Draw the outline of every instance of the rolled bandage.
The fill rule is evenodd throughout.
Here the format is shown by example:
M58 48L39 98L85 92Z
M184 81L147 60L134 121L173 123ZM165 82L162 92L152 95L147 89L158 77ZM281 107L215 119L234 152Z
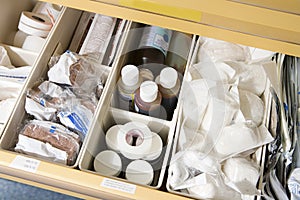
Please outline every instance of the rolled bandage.
M110 150L106 150L101 152L95 157L94 163L94 167L95 171L100 173L104 175L113 176L117 176L120 174L122 167L122 162L120 156L115 152Z
M46 39L36 36L30 35L28 36L27 36L23 43L22 48L23 49L35 52L40 52L42 49L46 41Z
M34 13L26 11L24 11L21 13L20 22L29 26L36 29L44 30L48 31L52 28L52 24L50 18L47 16L42 14Z
M130 162L126 169L126 179L135 183L146 185L150 185L152 183L154 175L153 169L151 165L146 161L142 160L135 160L135 161Z
M150 154L151 147L152 143L152 139L153 139L151 130L148 127L148 126L142 123L138 122L130 122L122 126L120 130L117 138L120 150L120 151L126 158L134 160L135 159L140 159Z
M120 152L119 144L118 143L118 139L116 139L118 136L118 134L120 130L123 125L113 125L115 126L110 127L106 133L105 138L106 144L108 149L113 150L117 152Z
M49 30L43 30L34 28L25 24L21 22L18 25L18 29L22 31L27 34L41 37L47 37L49 33Z

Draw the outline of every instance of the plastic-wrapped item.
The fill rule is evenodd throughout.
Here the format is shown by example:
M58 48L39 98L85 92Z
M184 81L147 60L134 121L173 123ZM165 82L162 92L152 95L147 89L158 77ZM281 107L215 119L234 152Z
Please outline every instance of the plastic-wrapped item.
M241 112L242 112L245 118L245 120L250 120L254 122L257 126L260 126L263 120L264 114L264 104L262 100L258 96L251 92L244 90L239 89L240 106Z
M258 164L257 164L251 160L243 157L234 157L226 160L223 164L222 169L225 175L228 179L227 185L231 187L240 193L244 195L257 195L258 193L256 186L257 183L260 175L259 168Z
M76 133L72 132L63 126L59 124L51 122L36 120L30 120L24 127L21 131L20 134L39 141L45 143L49 143L50 145L67 153L67 159L65 163L69 165L74 164L78 154L81 143L80 137ZM23 145L20 143L24 140L19 140L16 146L15 150L18 151L19 147ZM39 152L37 151L33 153L38 156ZM45 154L41 154L40 157L45 157ZM21 151L26 153L26 148ZM51 155L50 158L55 159ZM47 154L46 157L47 159Z
M49 81L54 82L60 84L65 84L71 86L73 91L76 95L85 96L92 98L93 96L98 97L99 93L101 95L103 88L103 84L105 83L107 76L107 70L103 67L95 62L87 56L81 56L76 54L68 51L61 55L56 63L52 61L53 65L48 72Z
M193 80L198 79L206 79L227 83L233 82L233 78L235 74L235 70L225 63L221 62L212 62L209 61L205 62L200 62L191 66L190 70L189 68L189 73L190 73Z
M267 76L265 71L263 67L260 63L254 64L247 64L242 62L238 62L228 61L225 63L229 65L236 71L235 78L239 79L239 83L238 85L239 89L247 90L248 91L252 92L259 96L261 96L264 91L266 87L267 80Z
M236 123L225 127L220 134L220 136L217 141L214 148L221 160L237 154L251 150L268 143L274 140L273 138L267 129L264 125L257 127L254 124L246 122L248 123Z
M214 62L219 61L247 61L251 59L250 50L249 52L249 47L224 41L215 39L202 37L201 40L202 43L199 50L198 55L198 61L202 61L201 62L205 61L210 60Z
M288 188L291 195L291 200L299 200L300 198L299 187L300 189L300 168L295 168L290 175L290 176L288 180Z

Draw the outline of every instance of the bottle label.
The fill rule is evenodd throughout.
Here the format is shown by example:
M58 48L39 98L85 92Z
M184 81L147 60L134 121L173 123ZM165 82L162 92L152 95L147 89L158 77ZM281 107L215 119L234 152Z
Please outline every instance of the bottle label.
M143 33L139 46L139 48L144 47L152 47L158 49L163 52L164 55L166 56L170 42L172 34L172 31L167 29L155 26L148 26L150 27L145 27Z

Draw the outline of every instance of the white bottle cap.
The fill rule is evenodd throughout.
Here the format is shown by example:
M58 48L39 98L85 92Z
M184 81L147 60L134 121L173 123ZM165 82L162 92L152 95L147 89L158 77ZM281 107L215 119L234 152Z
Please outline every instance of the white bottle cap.
M106 150L101 152L95 157L94 163L94 167L95 171L100 173L104 175L111 176L117 176L120 174L122 167L122 162L120 156L115 152L110 150Z
M152 183L154 175L153 169L151 165L146 161L142 160L135 160L130 163L129 164L126 169L126 179L135 183L147 185L149 185Z
M161 86L165 88L170 89L174 87L175 87L178 77L177 71L173 68L171 67L167 67L163 69L162 69L160 73L160 82Z
M123 83L127 86L132 86L138 83L139 77L139 72L138 68L134 65L126 65L122 68L121 73L121 75Z
M140 96L143 101L149 103L149 102L153 102L157 97L158 89L158 87L156 83L152 81L146 81L142 83L140 87Z

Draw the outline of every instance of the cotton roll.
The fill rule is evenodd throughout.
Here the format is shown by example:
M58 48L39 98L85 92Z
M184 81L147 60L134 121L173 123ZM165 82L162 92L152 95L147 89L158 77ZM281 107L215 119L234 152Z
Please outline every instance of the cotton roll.
M129 122L122 126L118 134L117 140L119 145L120 151L126 158L131 159L140 159L144 157L150 153L153 137L152 138L152 133L148 126L142 123L138 122Z
M101 152L95 157L94 164L94 170L104 175L111 176L117 176L120 174L122 167L122 162L120 156L115 152L110 150L106 150Z
M154 175L153 169L151 165L147 161L141 160L137 160L130 162L126 169L126 173L125 175L127 180L131 181L135 183L146 185L150 185L152 183Z
M42 49L46 41L46 39L36 36L30 35L28 36L27 36L23 43L22 48L23 49L35 52L40 52Z
M52 27L52 23L49 17L45 15L41 14L24 11L21 13L20 22L29 26L36 29L45 30L49 31Z
M108 149L113 150L117 152L120 152L119 148L118 139L117 141L118 134L120 130L123 125L115 125L111 127L110 127L106 133L105 139L106 143Z

